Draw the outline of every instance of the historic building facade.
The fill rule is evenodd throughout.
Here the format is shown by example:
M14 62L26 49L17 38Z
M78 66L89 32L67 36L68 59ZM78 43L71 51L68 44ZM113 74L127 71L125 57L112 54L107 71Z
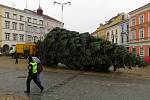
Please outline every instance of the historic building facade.
M49 16L45 15L43 15L44 25L44 29L45 33L44 37L45 37L47 33L51 30L56 27L61 27L62 28L64 24L61 22Z
M124 45L123 46L128 48L130 46L128 45L129 39L129 17L130 16L126 15L125 16L122 21L121 21L119 25L120 33L120 45Z
M106 38L106 36L107 24L102 24L102 22L95 32L93 32L95 35L95 37L101 38L105 40Z
M129 48L130 52L134 52L137 56L138 55L145 57L150 56L150 3L146 5L145 5L130 12L129 11L130 19L130 27L129 42L130 47Z
M122 45L127 47L128 45L127 46L129 31L128 32L129 24L129 18L127 14L123 13L119 14L117 16L113 17L108 21L107 20L105 24L100 24L100 28L99 26L95 32L96 34L97 32L97 37L107 40L113 43L115 43L119 45Z
M10 48L18 43L27 43L36 42L39 40L43 40L46 34L49 31L55 27L63 27L63 23L53 18L43 14L43 10L39 7L36 12L27 9L21 10L6 6L2 5L0 5L0 47L2 52L8 52Z

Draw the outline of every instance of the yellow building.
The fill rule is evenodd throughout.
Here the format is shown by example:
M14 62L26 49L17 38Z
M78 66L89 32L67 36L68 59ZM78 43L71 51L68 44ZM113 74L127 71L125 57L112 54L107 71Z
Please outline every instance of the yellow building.
M123 45L127 43L128 37L128 29L129 19L127 14L123 13L117 15L116 16L111 18L110 20L105 22L105 24L100 24L100 25L95 32L97 35L97 37L107 40L113 43L120 44L118 45Z
M98 35L96 36L103 39L106 39L106 33L107 25L105 24L106 25L100 24L100 26L101 27L97 28L98 29L94 32Z
M99 24L101 25L97 28L96 32L98 37L105 39L106 39L107 35L107 30L110 30L108 29L116 25L122 21L122 17L121 14L116 15L118 16L113 17L108 21L105 22L105 24Z

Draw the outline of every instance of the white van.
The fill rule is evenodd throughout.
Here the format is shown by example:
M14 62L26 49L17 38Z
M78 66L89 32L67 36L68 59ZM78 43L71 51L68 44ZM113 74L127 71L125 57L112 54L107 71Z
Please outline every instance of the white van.
M13 44L11 48L10 46L9 55L11 55L13 58L13 56L16 51L16 46L14 45Z

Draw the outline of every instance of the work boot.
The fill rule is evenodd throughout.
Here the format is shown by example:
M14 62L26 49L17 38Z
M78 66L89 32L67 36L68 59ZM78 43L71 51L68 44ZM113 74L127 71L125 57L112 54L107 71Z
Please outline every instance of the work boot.
M30 91L24 91L24 93L30 93Z
M43 92L44 88L42 86L41 90L41 94Z

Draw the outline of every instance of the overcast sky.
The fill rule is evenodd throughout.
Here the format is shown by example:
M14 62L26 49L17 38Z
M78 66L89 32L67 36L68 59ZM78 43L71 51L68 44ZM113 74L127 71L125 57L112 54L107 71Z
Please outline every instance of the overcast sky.
M64 18L65 28L73 31L84 32L90 32L90 33L96 30L100 23L103 23L108 20L112 17L117 15L119 13L123 12L127 13L150 2L150 0L55 0L56 1L62 3L70 1L71 3L71 5L65 5L64 8ZM53 5L54 0L46 0L41 0L41 6L44 11L44 14L46 14L56 19L61 21L61 6L59 5ZM0 0L0 4L2 4L13 7L12 6L13 2L14 1L15 7L16 8L20 9L24 9L26 4L26 0L5 0ZM39 4L39 0L27 0L27 8L31 10L35 10L38 8Z

